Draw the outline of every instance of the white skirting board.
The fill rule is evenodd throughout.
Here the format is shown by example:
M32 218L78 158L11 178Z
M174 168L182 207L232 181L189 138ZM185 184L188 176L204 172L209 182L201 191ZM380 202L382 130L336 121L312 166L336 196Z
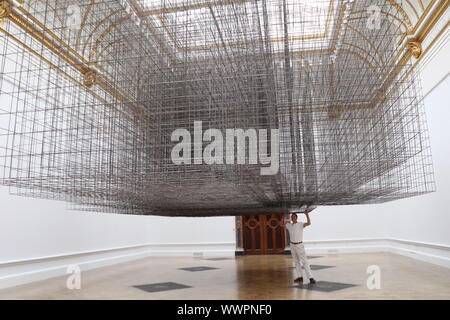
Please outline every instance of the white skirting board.
M42 257L17 261L6 261L0 262L0 289L59 276L67 275L67 267L77 265L82 271L152 256L233 256L235 251L235 243L215 243L173 244L150 244L108 249L89 252L75 253L64 255L48 257ZM356 239L313 241L305 241L305 246L308 254L330 254L376 252L389 252L399 254L450 268L450 246L426 243L397 239L383 239Z
M68 267L76 265L83 271L152 256L234 256L235 248L235 243L207 243L185 244L172 243L174 244L149 244L107 249L88 252L73 253L65 255L46 257L41 257L23 260L13 261L0 261L0 289L36 281L43 280L59 276L67 275Z
M389 252L406 256L423 261L450 268L450 246L399 239L375 238L357 239L335 240L315 241L305 241L305 247L308 254L327 254L350 253L377 252Z

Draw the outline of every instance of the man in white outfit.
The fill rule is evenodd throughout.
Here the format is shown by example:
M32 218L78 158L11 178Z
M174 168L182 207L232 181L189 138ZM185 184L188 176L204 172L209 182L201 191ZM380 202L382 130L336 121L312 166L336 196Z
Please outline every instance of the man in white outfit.
M286 227L289 233L290 239L290 243L291 253L295 263L295 267L298 275L298 277L293 281L303 283L303 269L306 274L306 276L311 284L317 283L316 282L311 272L310 266L306 256L305 249L303 243L303 229L311 224L310 218L308 212L305 212L307 223L297 222L298 217L296 213L291 214L291 222L286 222Z

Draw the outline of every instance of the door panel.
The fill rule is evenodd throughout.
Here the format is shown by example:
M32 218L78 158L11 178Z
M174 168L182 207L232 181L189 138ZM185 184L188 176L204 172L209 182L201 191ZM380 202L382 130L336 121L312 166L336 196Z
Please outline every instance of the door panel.
M243 246L246 254L279 254L284 252L285 244L285 230L283 222L283 214L273 214L270 215L246 216L242 217L243 225L242 232L243 230Z

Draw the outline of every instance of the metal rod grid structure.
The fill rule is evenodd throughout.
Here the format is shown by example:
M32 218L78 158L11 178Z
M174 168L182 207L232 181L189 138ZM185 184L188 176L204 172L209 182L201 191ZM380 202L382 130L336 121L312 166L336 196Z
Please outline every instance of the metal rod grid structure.
M65 0L42 0L18 2L0 0L0 8L7 8L3 25L0 29L0 183L9 187L12 194L67 201L72 209L144 215L199 216L262 214L333 205L377 203L433 192L435 188L429 142L418 77L413 68L411 54L397 45L407 28L397 8L384 0L341 1L330 0L81 0L76 2ZM174 164L170 155L176 142L171 141L171 133L180 127L194 133L194 121L202 121L202 129L280 129L280 161L278 174L265 176L260 174L261 164ZM368 28L369 6L381 8L379 26Z

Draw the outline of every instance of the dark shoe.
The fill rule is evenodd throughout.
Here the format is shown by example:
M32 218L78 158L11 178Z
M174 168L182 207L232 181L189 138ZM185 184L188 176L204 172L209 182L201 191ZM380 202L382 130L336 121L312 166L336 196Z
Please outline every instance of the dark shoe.
M316 280L314 278L310 278L310 284L316 284Z
M303 278L301 277L298 278L293 281L296 282L303 283Z

